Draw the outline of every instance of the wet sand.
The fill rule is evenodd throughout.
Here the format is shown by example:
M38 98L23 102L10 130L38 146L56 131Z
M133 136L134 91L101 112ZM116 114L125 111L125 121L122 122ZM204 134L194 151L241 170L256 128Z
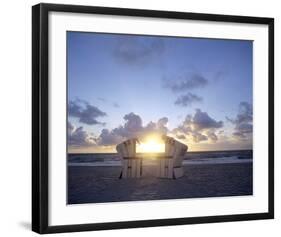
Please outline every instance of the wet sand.
M235 164L205 164L184 166L184 177L175 180L171 179L162 179L154 177L155 167L151 166L144 166L143 171L143 177L138 179L119 179L121 167L116 167L74 166L68 166L68 204L97 203L110 202L150 200L176 199L187 198L219 197L228 196L233 196L252 195L252 163L239 163Z

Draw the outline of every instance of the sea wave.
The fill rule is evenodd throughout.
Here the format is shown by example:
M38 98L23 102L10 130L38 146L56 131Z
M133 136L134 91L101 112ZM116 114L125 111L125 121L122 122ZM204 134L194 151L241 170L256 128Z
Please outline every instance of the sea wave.
M252 159L241 159L236 156L232 156L234 157L211 158L206 158L196 159L184 160L183 163L184 166L193 165L215 164L224 164L245 163L249 163L253 161ZM107 160L109 161L105 161L85 162L70 162L69 161L68 166L120 166L122 165L122 161L120 160L111 161L113 160ZM154 160L143 160L143 165L146 166L153 166L157 165L156 159Z

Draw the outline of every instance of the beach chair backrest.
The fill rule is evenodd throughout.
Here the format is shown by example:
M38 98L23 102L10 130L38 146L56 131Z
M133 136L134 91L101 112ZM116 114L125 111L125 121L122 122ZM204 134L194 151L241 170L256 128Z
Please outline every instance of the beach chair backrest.
M117 152L121 158L128 156L127 155L126 147L125 147L124 143L121 143L117 145L116 148Z
M177 166L182 166L182 162L185 154L188 148L186 145L177 141L175 141L174 147L175 149L173 158L174 162L174 164L175 168Z
M124 142L117 145L116 149L118 153L122 158L127 157L135 157L136 155L136 141L135 139L132 139L128 140Z
M175 149L174 144L175 140L171 138L167 138L169 139L166 139L165 144L165 155L168 156L173 156L175 151Z
M135 139L131 139L126 141L125 140L124 145L125 145L128 157L135 157L136 155L136 143Z
M122 170L119 178L137 178L141 177L141 160L139 159L135 159L136 155L136 145L137 139L129 139L116 146L116 149L122 160Z

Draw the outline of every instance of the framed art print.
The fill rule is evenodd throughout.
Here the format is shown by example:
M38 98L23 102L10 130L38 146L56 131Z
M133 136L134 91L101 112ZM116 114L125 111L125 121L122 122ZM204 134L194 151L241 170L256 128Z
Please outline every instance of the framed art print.
M49 233L124 228L264 219L274 218L274 140L273 136L274 118L274 81L274 19L268 18L113 8L66 5L40 4L32 8L32 97L32 229L39 233Z

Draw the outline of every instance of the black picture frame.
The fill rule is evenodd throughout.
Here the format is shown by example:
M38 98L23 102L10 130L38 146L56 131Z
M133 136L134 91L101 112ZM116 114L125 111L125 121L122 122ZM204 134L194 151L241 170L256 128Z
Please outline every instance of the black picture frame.
M100 230L142 227L176 225L206 223L253 220L262 219L270 219L274 218L274 18L268 18L241 16L206 14L164 11L147 10L85 6L69 5L47 4L42 3L32 7L32 230L40 234L51 233ZM228 215L180 218L132 221L124 222L100 223L70 225L54 226L50 226L48 222L48 171L48 138L48 107L49 103L48 74L48 16L49 12L60 12L115 15L136 17L134 16L145 17L177 19L197 20L221 22L256 24L262 24L267 25L269 30L268 37L268 58L269 62L268 69L269 101L268 128L269 134L268 175L268 212L250 214Z

